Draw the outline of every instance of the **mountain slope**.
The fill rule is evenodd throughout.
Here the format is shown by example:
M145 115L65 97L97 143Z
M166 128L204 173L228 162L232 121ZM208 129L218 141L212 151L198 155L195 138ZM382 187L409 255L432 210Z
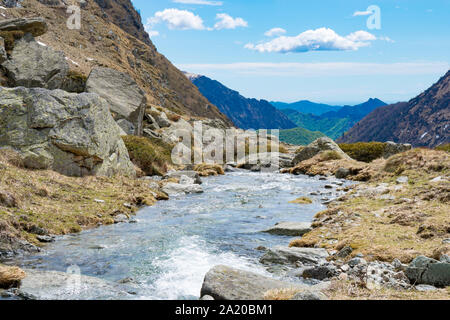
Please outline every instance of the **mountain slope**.
M317 115L301 113L290 109L282 110L288 117L293 122L300 127L305 128L311 131L319 131L333 139L341 137L343 133L347 131L360 120L372 111L378 107L386 105L387 104L378 99L370 99L366 102L355 106L345 106L338 110L325 113L319 116Z
M321 115L327 112L337 111L343 107L337 106L332 106L330 105L311 102L312 101L302 100L304 101L293 102L295 103L272 102L270 103L275 107L280 110L289 109L306 114Z
M307 145L311 143L317 139L326 135L322 133L317 131L310 131L303 128L299 127L297 128L281 130L279 135L280 141L291 144L298 145Z
M244 97L237 92L228 88L219 82L204 76L193 75L185 73L199 89L202 94L219 108L219 110L229 117L237 127L244 129L288 129L296 127L285 115L274 107L268 102L264 100L248 99Z
M407 102L399 103L379 108L374 111L359 122L338 141L342 142L375 141L386 141L391 140L395 142L410 143L416 146L423 146L432 147L450 142L450 70L436 84L417 97Z
M231 121L201 94L196 87L155 48L144 29L140 16L133 6L130 0L92 0L79 4L79 1L69 0L62 1L56 0L49 1L25 0L20 2L7 0L1 0L0 5L9 8L2 10L5 18L41 16L47 20L49 27L49 32L38 38L40 42L50 46L56 50L63 51L67 57L72 71L78 75L87 76L93 67L100 66L112 68L130 74L145 92L149 106L160 107L171 110L183 115L219 119L231 126ZM81 30L71 30L67 28L67 20L69 16L66 12L67 6L72 4L80 5L81 9Z

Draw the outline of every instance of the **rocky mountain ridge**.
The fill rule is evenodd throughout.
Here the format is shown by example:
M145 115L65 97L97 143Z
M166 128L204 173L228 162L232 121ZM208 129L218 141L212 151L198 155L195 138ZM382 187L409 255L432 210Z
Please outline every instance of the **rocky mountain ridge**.
M390 140L396 142L409 143L417 147L423 146L428 147L433 147L445 144L450 142L450 71L448 71L439 81L423 93L408 102L403 102L379 108L375 110L359 122L338 141L348 143L362 141L386 141Z

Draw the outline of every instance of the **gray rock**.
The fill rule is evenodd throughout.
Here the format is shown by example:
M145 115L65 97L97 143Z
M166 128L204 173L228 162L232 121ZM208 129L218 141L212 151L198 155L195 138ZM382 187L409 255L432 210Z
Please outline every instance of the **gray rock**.
M39 242L46 243L50 243L55 241L55 237L53 236L39 235L36 237Z
M16 42L10 58L2 64L6 70L8 78L12 86L22 86L30 88L37 87L51 89L57 89L62 87L65 78L68 72L69 68L63 52L56 51L49 47L42 46L37 43L31 34L27 34L21 39Z
M167 173L164 177L164 179L175 178L179 179L183 176L186 176L192 179L194 179L194 183L197 184L202 184L202 181L198 173L198 172L191 170L187 170L183 171L171 171Z
M344 259L348 257L353 251L353 249L351 247L347 246L345 247L339 251L336 255L338 258Z
M165 112L161 112L157 117L156 115L156 122L159 126L159 127L163 128L170 127L171 125L171 123L167 117L166 113Z
M296 165L301 162L309 159L324 151L334 151L338 153L343 159L352 159L348 155L344 153L336 143L331 139L327 137L323 137L316 140L296 154L292 164L295 166Z
M124 214L120 214L114 217L114 223L116 224L128 222L129 217Z
M260 260L261 263L268 265L274 264L289 265L307 265L316 265L323 264L326 260L329 255L325 249L307 248L293 248L278 246L277 247L270 249L264 254Z
M358 265L363 265L367 264L367 261L365 259L361 258L353 258L355 259L351 259L348 263L348 264L350 267L354 267Z
M109 176L117 174L135 176L135 171L124 143L120 136L120 129L113 119L104 100L93 94L78 94L70 93L60 90L49 90L38 88L0 88L0 99L2 103L0 110L0 146L15 148L19 153L25 166L32 169L50 169L71 176L79 176L94 175Z
M203 296L200 300L205 301L213 301L215 300L212 296L207 295Z
M450 244L450 238L446 239L445 239L441 242L444 244Z
M126 119L134 125L136 135L142 135L143 129L142 123L146 105L146 99L145 94L133 79L127 74L112 69L100 67L96 67L91 71L86 84L86 92L95 93L107 101L111 111L114 115L116 120L121 119Z
M329 300L329 298L323 293L314 291L306 290L296 294L291 300L310 301L318 301Z
M274 235L289 236L302 236L312 230L311 223L303 222L280 222L270 229L263 231Z
M202 193L204 192L201 186L197 184L182 184L172 183L168 183L164 186L163 186L162 190L169 195L184 194L197 194Z
M436 287L428 285L418 285L414 287L416 288L415 289L420 292L426 292L439 290Z
M401 176L397 178L396 181L397 183L402 184L408 183L409 179L407 176Z
M339 274L338 270L335 266L331 264L327 264L327 265L316 266L303 270L302 276L306 279L310 279L323 280L331 278Z
M19 18L0 20L0 31L4 32L5 31L21 31L24 33L30 33L35 37L40 36L46 33L48 29L47 23L44 18L38 17L32 18Z
M266 277L253 273L235 269L224 266L217 266L213 268L206 274L201 291L201 297L208 295L212 297L216 300L263 300L265 293L271 290L277 289L298 288L300 291L309 289L309 287L305 285L281 281Z
M440 262L446 263L450 263L450 256L445 254L440 257Z
M143 129L143 135L146 137L151 138L160 139L163 137L160 134L150 129Z
M340 179L344 179L351 175L351 171L349 169L345 168L340 168L336 171L335 176L336 178Z
M134 135L136 131L134 124L129 121L125 119L120 119L116 121L118 122L117 123L122 130L123 130L126 135Z
M10 193L6 191L2 190L0 190L0 206L11 208L17 207L17 202L15 197Z
M77 300L130 299L131 297L126 286L105 281L92 277L74 274L60 272L48 271L24 270L27 275L22 281L21 287L17 290L17 294L21 297L34 300Z
M391 141L388 141L385 146L383 157L386 159L396 154L400 153L405 152L412 149L412 145L410 144L398 144Z
M268 152L266 153L262 153L252 154L244 159L238 160L237 165L241 168L248 170L260 171L264 168L270 168L273 166L277 170L280 168L288 168L292 167L292 161L294 156L291 154L285 154L277 152Z
M441 262L424 256L420 256L413 260L406 270L406 274L410 281L415 284L423 284L430 285L438 287L443 287L450 286L450 263L445 262Z

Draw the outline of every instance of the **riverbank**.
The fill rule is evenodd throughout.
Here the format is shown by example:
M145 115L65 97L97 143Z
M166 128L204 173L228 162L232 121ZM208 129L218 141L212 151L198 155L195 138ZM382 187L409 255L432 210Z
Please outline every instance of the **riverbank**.
M30 170L22 167L19 158L15 152L3 149L0 153L0 178L1 182L0 197L0 257L5 258L19 253L36 252L42 244L53 241L53 236L74 233L103 225L109 225L119 221L125 221L132 217L140 207L153 205L159 199L168 199L165 195L157 189L151 190L148 181L120 176L116 176L111 178L90 176L81 178L65 176L50 170Z

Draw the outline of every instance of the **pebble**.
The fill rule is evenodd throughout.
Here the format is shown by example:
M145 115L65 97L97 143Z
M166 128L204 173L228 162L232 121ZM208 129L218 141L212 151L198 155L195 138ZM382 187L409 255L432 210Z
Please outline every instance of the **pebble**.
M93 200L97 203L105 203L105 201L103 200L97 199L95 199Z

